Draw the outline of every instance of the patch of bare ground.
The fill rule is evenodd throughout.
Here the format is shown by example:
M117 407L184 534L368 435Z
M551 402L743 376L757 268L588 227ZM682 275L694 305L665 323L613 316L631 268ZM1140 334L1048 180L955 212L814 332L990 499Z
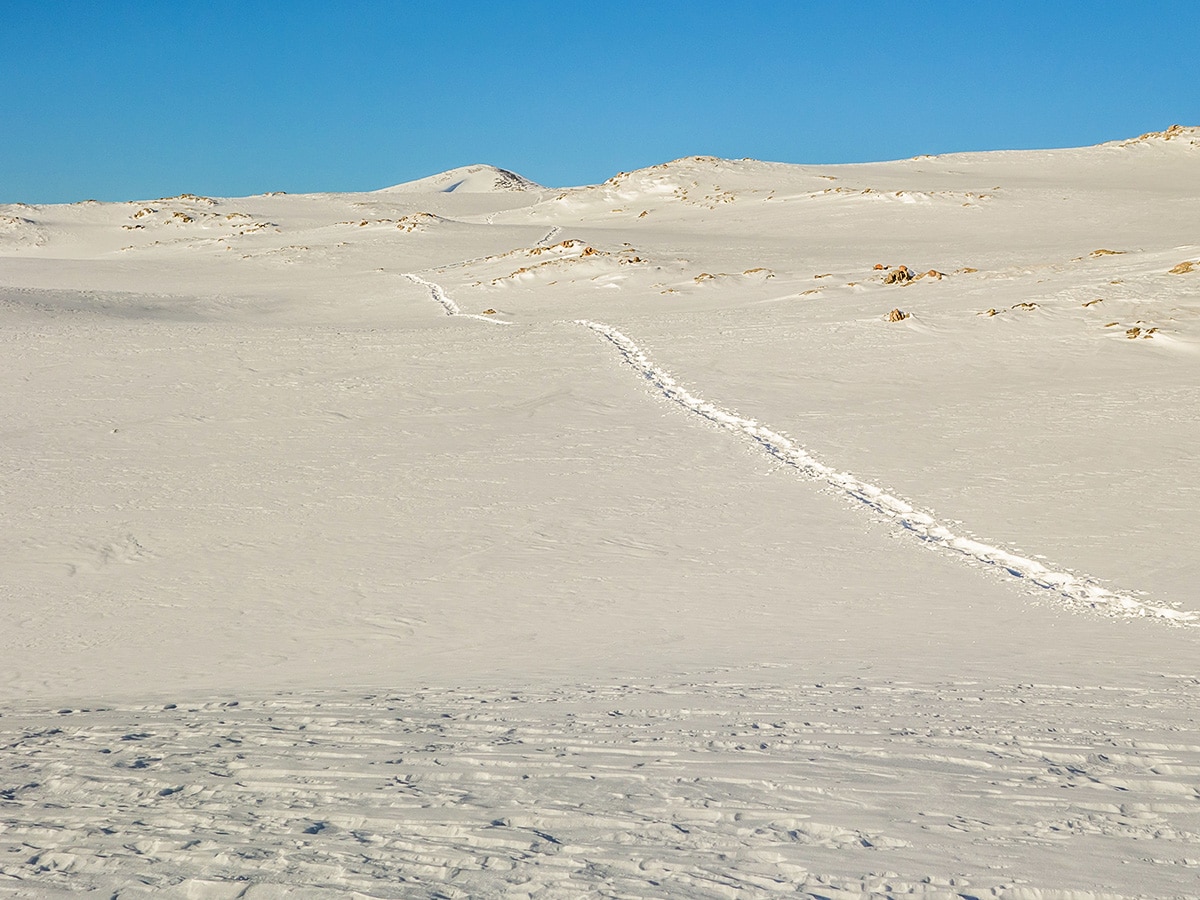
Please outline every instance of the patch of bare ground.
M1104 328L1108 329L1117 328L1123 329L1125 337L1130 340L1139 339L1147 339L1151 338L1160 331L1160 326L1151 326L1146 323L1139 320L1137 322L1126 325L1118 321L1113 321L1106 324Z
M570 255L560 253L553 258L518 268L510 274L493 278L489 282L491 286L498 286L522 276L543 272L550 272L586 262L597 262L604 261L620 266L643 264L647 261L630 248L615 252L598 249L577 240L569 240L550 247L534 247L522 252L535 256L551 251L565 249Z
M1020 302L1009 307L1010 310L1027 311L1037 310L1041 307L1035 302ZM1008 310L990 308L976 314L977 316L994 317L1002 314Z
M885 320L889 322L899 322L912 316L911 314L903 311L898 308L894 308L884 316Z
M906 284L924 279L941 280L946 277L945 273L933 269L920 273L914 273L905 264L894 267L879 262L873 266L873 270L886 272L883 278L883 284Z
M164 203L168 203L174 201L184 201L199 205L212 207L217 205L218 201L210 197L202 196L189 193L184 193L176 196L159 198L151 202Z
M1185 274L1193 272L1200 263L1200 261L1183 261L1169 270L1169 274L1177 274L1175 275Z
M404 216L397 220L396 227L406 233L424 232L434 225L444 221L441 217L429 212L418 212Z
M586 254L586 251L596 252L582 241L574 239L568 239L556 244L545 246L536 246L523 251L514 251L517 252L522 252L530 256L537 256L554 251L570 250L579 247L583 247Z
M1190 143L1196 144L1195 138L1199 130L1195 127L1186 127L1179 124L1173 124L1163 131L1146 133L1132 139L1123 142L1120 146L1127 146L1154 141L1169 141L1183 139L1190 139Z
M756 276L765 279L775 278L775 273L771 269L764 267L754 267L743 271L740 275L736 273L723 273L725 272L713 273L703 272L694 277L693 281L699 284L720 279Z
M224 214L193 208L197 206L216 205L216 200L186 194L176 197L151 202L158 204L171 204L182 199L193 205L184 209L176 209L169 206L141 205L136 211L130 214L130 218L137 221L131 224L127 223L120 226L125 230L144 230L148 227L177 226L195 225L206 230L215 227L232 229L233 234L243 235L271 228L279 230L278 225L270 221L257 220L248 213L237 211Z

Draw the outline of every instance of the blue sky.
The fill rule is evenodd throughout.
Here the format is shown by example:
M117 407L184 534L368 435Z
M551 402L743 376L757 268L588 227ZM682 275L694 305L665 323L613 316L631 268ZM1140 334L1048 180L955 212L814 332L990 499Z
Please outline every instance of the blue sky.
M598 182L615 173L694 153L806 163L854 162L960 150L1078 146L1200 121L1194 3L874 2L490 2L160 2L0 0L0 203L132 199L187 192L230 196L268 191L369 190L470 163L491 162L553 186Z

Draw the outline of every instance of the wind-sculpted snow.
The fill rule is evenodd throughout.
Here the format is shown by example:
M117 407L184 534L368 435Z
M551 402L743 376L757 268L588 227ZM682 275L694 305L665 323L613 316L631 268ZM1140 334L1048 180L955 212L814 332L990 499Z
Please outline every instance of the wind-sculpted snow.
M982 562L1057 594L1074 606L1090 608L1110 615L1152 617L1179 624L1198 625L1197 615L1138 599L1128 593L1110 591L1091 578L1061 570L974 539L958 535L928 511L924 511L874 485L822 463L789 438L753 420L736 415L690 393L668 373L654 364L637 344L613 326L583 319L577 321L612 343L626 361L672 401L726 429L746 435L760 445L771 456L813 478L820 479L898 523L914 535L937 546Z
M875 678L805 681L790 674L777 685L683 681L510 690L433 689L363 693L324 691L87 708L3 706L0 722L0 898L53 896L256 898L626 897L701 900L763 896L1023 900L1095 900L1123 896L1195 896L1199 746L1185 725L1194 684L1178 679L1149 687L961 681L919 686Z

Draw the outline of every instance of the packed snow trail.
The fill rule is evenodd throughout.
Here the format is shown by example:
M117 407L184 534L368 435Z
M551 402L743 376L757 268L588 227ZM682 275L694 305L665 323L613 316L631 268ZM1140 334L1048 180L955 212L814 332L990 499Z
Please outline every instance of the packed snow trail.
M461 317L476 319L499 325L511 325L511 322L484 315L464 313L454 300L449 297L441 286L433 282L426 280L415 274L409 273L401 273L403 277L430 290L432 298L444 308L448 316Z
M1076 607L1086 607L1114 616L1159 618L1177 624L1200 625L1197 614L1143 601L1129 594L1107 590L1091 578L1050 568L1039 562L973 539L957 535L931 513L920 509L849 473L841 472L820 462L788 438L752 420L741 417L693 395L679 385L670 374L655 365L638 345L617 329L603 323L582 319L577 321L612 343L627 362L672 401L726 429L744 434L756 442L771 456L811 477L821 479L883 515L900 523L910 532L932 544L993 566L1059 595Z

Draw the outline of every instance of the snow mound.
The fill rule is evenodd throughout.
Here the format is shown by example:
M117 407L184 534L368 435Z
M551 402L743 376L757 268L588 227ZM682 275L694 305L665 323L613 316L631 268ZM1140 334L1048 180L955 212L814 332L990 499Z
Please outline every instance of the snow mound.
M1200 137L1200 127L1191 126L1191 127L1175 124L1160 132L1149 132L1128 140L1107 143L1101 146L1110 146L1114 144L1120 146L1128 146L1141 143L1156 142L1166 142L1176 140L1193 146Z
M0 214L0 244L9 248L33 245L43 245L46 241L46 231L33 220L22 216Z
M488 165L473 165L458 168L383 189L377 193L450 193L454 192L471 193L485 193L538 190L541 186L514 172Z

